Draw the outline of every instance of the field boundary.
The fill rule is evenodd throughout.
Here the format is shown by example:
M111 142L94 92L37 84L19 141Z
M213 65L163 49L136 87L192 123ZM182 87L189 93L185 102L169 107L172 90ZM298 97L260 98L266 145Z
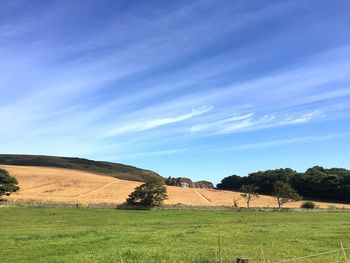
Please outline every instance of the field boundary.
M5 207L34 207L57 208L97 208L106 209L129 210L169 210L208 211L222 211L241 212L250 211L273 212L307 212L311 213L324 212L341 212L350 213L350 209L346 208L318 208L314 209L292 208L262 208L264 207L239 208L228 206L196 206L179 204L177 205L165 205L157 207L135 206L125 204L109 203L84 204L74 203L43 202L35 201L0 201L0 208Z
M195 188L192 188L193 191L204 200L209 203L212 203L212 201L204 195L196 190Z

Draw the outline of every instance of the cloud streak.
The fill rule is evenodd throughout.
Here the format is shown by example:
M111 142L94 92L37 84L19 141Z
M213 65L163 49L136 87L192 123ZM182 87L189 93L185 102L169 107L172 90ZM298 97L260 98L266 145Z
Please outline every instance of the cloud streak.
M141 122L137 123L126 124L126 125L116 128L113 129L109 131L102 136L106 137L110 137L119 135L132 132L140 132L150 130L162 126L176 123L191 119L195 117L206 113L212 110L213 109L212 105L211 107L203 107L195 109L188 113L172 117L168 117L155 119Z
M191 126L190 131L193 133L205 132L205 133L213 135L226 134L237 132L246 132L259 129L279 127L280 126L302 124L319 119L325 116L322 112L318 111L314 111L299 115L289 116L279 116L275 114L262 116L263 117L254 117L255 113L249 113L241 115L237 115L233 116L213 122L200 125Z
M214 151L225 152L237 151L248 150L267 149L270 148L283 146L291 144L297 144L310 143L314 142L330 140L340 138L349 137L350 133L340 133L336 134L319 136L313 136L299 137L284 139L272 140L246 144L238 145L230 147L224 147L219 149L215 149Z

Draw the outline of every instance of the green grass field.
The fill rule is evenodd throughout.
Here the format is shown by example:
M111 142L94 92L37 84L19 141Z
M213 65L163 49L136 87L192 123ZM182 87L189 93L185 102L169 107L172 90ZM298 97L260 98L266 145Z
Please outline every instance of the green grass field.
M269 262L333 250L340 249L342 241L344 247L350 247L350 213L308 213L286 212L224 212L202 211L127 211L108 209L68 209L13 207L11 208L0 208L0 254L0 262L160 262L234 262L237 256L246 255L254 262ZM294 262L348 262L343 252L339 252ZM346 250L348 259L350 258L350 250Z

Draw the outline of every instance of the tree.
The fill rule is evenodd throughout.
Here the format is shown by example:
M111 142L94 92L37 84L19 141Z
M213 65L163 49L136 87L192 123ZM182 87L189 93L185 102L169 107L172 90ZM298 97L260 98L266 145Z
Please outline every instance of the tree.
M152 206L158 206L162 204L165 199L167 199L167 190L165 186L164 187L163 182L160 178L156 177L150 177L145 180L145 183L135 188L135 189L129 196L126 200L127 204L135 205Z
M237 175L230 175L232 176L225 177L217 186L218 189L229 190L238 190L241 186L245 184L246 177L241 177Z
M259 192L262 194L271 194L273 188L273 184L277 181L289 182L291 178L295 176L297 172L289 168L280 168L282 169L277 169L271 170L261 171L254 173L250 173L247 179L249 180L249 184L253 184L259 187Z
M259 187L249 184L251 185L243 185L240 187L240 191L244 193L241 194L241 196L246 200L247 206L248 209L250 206L250 202L255 199L259 198L259 196L257 192L259 188Z
M280 181L276 181L273 185L273 191L272 193L274 197L275 198L279 208L285 204L285 203L292 202L296 201L301 200L301 196L295 191L289 183L287 183Z
M18 184L17 180L13 177L11 177L7 171L3 169L0 169L0 198L4 195L8 196L13 192L15 192L19 190Z
M233 201L233 207L238 208L239 206L239 202L240 198L234 198Z

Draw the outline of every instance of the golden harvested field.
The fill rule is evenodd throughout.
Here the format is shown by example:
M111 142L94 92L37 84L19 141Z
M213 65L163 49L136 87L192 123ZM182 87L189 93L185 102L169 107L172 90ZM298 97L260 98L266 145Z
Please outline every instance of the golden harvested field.
M17 193L12 194L8 199L15 201L43 201L86 204L111 203L119 204L124 202L131 191L141 183L137 182L122 180L111 177L76 170L44 167L18 166L0 165L0 168L6 169L12 176L16 177L19 183L21 190ZM164 203L169 204L176 204L180 203L188 205L222 206L232 206L234 198L240 198L240 192L235 192L219 190L197 189L168 186L168 191L169 199ZM272 197L262 195L259 199L252 201L251 207L275 207L276 203ZM350 205L319 202L315 202L322 208L326 208L332 205L339 207L343 207L350 208ZM297 202L284 205L287 207L300 207L301 202ZM238 204L244 208L245 202L241 199Z

